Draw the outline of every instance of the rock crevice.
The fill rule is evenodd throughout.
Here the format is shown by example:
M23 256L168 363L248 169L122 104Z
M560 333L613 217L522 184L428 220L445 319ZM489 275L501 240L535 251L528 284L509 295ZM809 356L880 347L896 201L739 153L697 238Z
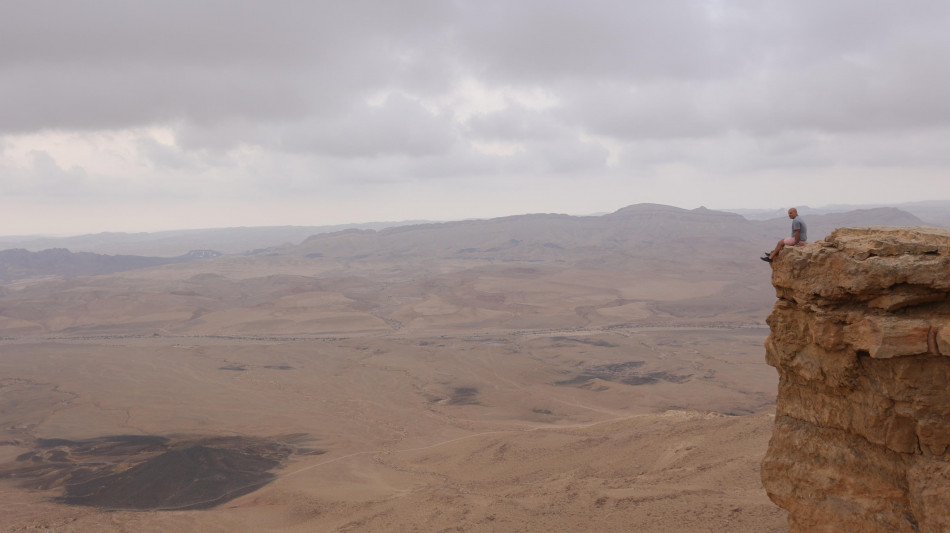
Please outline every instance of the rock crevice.
M950 531L950 287L950 230L921 227L839 228L823 241L784 250L773 266L772 282L779 298L768 320L771 332L766 344L767 362L780 372L775 429L762 468L763 481L771 500L788 511L791 531Z

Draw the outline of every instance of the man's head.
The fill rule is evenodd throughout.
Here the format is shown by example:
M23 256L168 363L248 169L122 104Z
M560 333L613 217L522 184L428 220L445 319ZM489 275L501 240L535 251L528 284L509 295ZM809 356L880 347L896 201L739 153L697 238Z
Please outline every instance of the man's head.
M788 211L788 215L790 219L795 219L798 215L798 213L796 208L790 208Z

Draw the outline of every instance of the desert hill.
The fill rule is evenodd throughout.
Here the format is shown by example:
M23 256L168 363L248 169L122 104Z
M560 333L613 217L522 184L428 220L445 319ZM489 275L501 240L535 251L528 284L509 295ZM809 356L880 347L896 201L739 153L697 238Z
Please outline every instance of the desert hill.
M654 204L636 204L602 216L580 217L550 214L525 215L493 219L404 226L377 231L355 230L315 235L284 253L321 257L367 260L404 258L414 260L428 258L506 262L516 261L588 263L623 262L632 257L688 264L712 259L736 265L743 261L736 254L756 254L764 246L768 247L789 232L788 218L763 221L750 221L736 214L702 208L690 210ZM919 218L891 207L815 216L808 219L810 239L818 240L839 226L894 225L921 225Z
M457 232L460 242L473 238L490 239L491 235L509 235L504 241L525 239L555 245L562 239L569 245L577 245L580 237L592 237L599 243L609 243L608 239L599 236L602 231L610 235L621 232L619 239L633 243L650 242L659 237L687 237L710 235L716 238L771 238L776 231L786 233L784 212L764 220L745 220L732 213L704 209L687 210L654 204L635 204L606 215L592 216L548 215L525 215L483 220L437 223L420 223L411 221L319 226L244 227L164 231L150 233L104 233L66 237L0 237L0 250L19 249L35 252L57 248L101 254L176 257L198 249L215 250L225 254L279 253L312 237L328 234L392 234L404 230L417 234L421 230L433 230L429 235ZM876 225L918 225L922 223L907 211L891 208L860 209L843 208L835 212L803 213L813 230L812 239L823 237L836 227ZM476 243L457 247L453 252L473 247ZM922 212L933 217L936 207ZM761 212L751 211L761 219Z
M488 220L407 226L379 231L353 230L313 236L298 246L270 254L222 257L198 264L167 265L111 277L64 281L15 291L0 301L0 320L17 331L114 333L147 327L166 332L215 334L296 335L445 328L568 328L636 322L646 324L689 323L714 317L726 324L760 323L771 298L759 263L755 225L738 216L701 209L691 211L649 204L630 207L604 217L574 217L563 215L529 215Z
M197 263L172 264L111 277L55 282L11 292L0 301L0 323L17 331L109 333L147 328L178 333L274 335L329 335L360 331L403 331L436 327L505 329L602 327L634 323L645 325L715 323L720 324L762 324L773 297L758 256L787 231L788 221L751 222L738 215L701 209L691 210L642 203L605 216L528 215L487 220L406 226L381 230L351 230L312 236L301 244L268 254L220 257ZM913 216L885 208L809 219L811 235L830 223L889 220L914 221Z
M723 238L737 243L758 234L754 224L737 215L703 209L689 210L653 204L637 204L607 215L588 217L548 214L524 215L492 219L407 226L376 231L352 231L312 236L289 253L317 253L333 257L406 257L429 256L441 258L467 258L494 261L541 260L574 260L589 255L589 250L598 250L598 257L635 252L639 255L655 255L662 252L663 240L678 243L685 239L699 241L704 239ZM719 248L710 245L703 248L712 253Z

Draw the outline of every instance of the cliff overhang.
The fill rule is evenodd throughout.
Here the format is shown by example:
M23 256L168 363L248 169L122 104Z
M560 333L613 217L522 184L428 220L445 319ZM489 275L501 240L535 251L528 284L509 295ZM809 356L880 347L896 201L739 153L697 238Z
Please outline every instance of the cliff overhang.
M774 502L788 511L791 531L950 531L950 230L925 227L839 228L823 241L785 249L773 264L772 280L778 299L768 321L771 331L766 343L767 360L780 374L775 427L762 468L763 485Z

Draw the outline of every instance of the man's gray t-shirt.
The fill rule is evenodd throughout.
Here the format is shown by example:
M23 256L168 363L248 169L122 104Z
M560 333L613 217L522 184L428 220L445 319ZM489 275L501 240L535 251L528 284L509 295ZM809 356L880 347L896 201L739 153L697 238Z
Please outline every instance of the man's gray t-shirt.
M799 241L807 241L807 227L803 220L799 216L792 220L792 226L791 237L794 238L796 230L800 230Z

